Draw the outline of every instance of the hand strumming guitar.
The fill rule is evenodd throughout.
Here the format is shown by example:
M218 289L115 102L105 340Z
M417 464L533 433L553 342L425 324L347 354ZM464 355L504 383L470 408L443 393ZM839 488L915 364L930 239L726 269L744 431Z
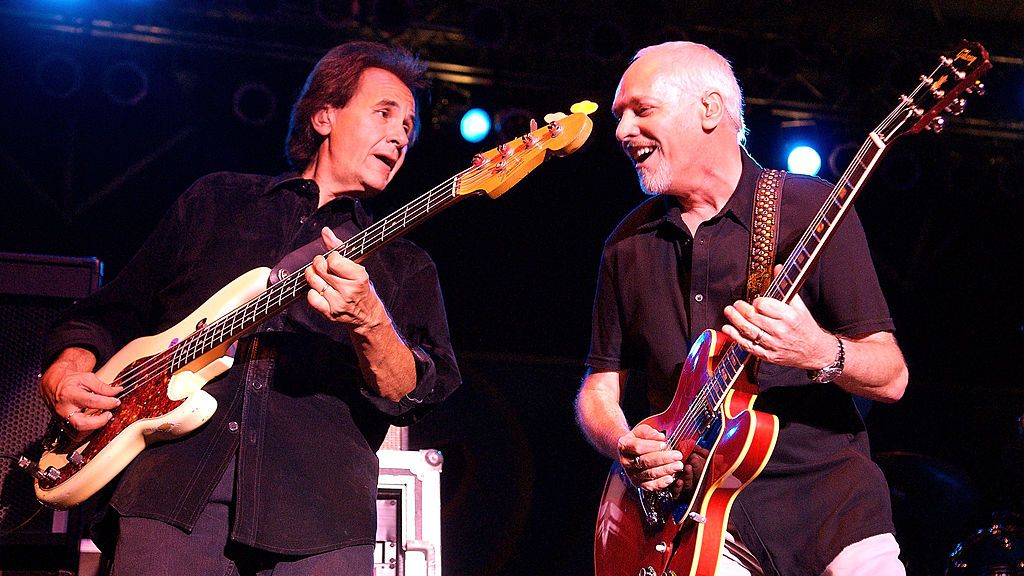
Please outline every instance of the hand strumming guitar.
M103 382L92 372L96 364L96 356L85 348L66 348L42 375L39 385L41 395L48 406L64 423L64 431L72 436L83 437L89 432L101 428L113 417L111 410L122 403L115 396L122 391L122 387L112 386Z

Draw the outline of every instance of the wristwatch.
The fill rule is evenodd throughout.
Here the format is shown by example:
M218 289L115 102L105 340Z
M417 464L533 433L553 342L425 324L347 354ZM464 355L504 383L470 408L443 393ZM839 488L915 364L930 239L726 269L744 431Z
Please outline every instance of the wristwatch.
M807 373L810 380L816 383L830 383L836 380L842 374L844 367L845 352L842 340L837 336L835 336L838 348L836 360L832 364L817 370L808 370Z

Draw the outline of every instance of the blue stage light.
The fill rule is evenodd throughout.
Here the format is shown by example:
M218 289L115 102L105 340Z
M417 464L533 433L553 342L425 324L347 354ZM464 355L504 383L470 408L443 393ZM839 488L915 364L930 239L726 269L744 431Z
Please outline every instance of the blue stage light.
M804 145L795 147L789 154L788 159L788 170L793 173L811 175L817 175L821 167L821 158L818 152L814 148Z
M482 141L489 133L491 129L491 121L490 116L487 112L480 108L472 108L464 114L460 123L460 129L462 137L469 142L476 143Z

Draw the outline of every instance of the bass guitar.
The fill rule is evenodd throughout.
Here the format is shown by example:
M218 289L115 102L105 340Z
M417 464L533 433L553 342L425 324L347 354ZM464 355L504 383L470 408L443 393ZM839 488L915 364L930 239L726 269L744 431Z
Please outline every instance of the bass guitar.
M305 295L310 288L302 268L269 286L270 268L257 268L235 279L173 327L160 334L139 338L127 344L95 373L101 380L125 388L118 396L121 401L109 423L83 440L74 440L60 432L46 443L35 485L36 497L45 505L63 510L82 502L112 480L150 443L175 439L203 425L216 410L216 400L202 389L207 382L229 369L233 361L229 351L231 344ZM593 102L582 102L572 106L571 115L557 114L546 117L547 125L473 158L472 166L360 232L332 251L357 262L464 197L484 194L496 199L549 157L570 155L581 147L592 132L592 121L588 115L597 109Z
M739 492L760 474L773 452L778 432L778 418L752 409L757 389L749 375L750 355L721 332L705 330L689 352L672 401L666 410L642 421L666 434L668 447L683 452L684 461L704 462L693 487L675 495L668 490L647 491L632 485L619 463L614 464L606 482L597 518L595 538L595 575L600 576L713 576L724 544L727 521L731 506ZM964 41L951 56L943 56L931 75L923 75L913 93L901 97L898 105L868 137L764 295L788 303L803 285L806 275L890 144L901 135L929 130L939 133L950 117L962 112L966 94L984 92L979 78L992 67L986 50L980 44Z

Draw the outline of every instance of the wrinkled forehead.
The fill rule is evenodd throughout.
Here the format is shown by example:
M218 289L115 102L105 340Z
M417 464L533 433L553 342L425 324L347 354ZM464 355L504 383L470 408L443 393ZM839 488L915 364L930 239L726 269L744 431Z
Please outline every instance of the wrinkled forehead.
M417 114L415 97L409 86L393 73L384 69L373 67L369 67L362 72L356 90L357 95L364 95L372 100L391 103L396 106L404 107L413 115Z
M676 101L680 96L684 86L681 75L686 73L684 69L672 62L657 58L653 54L636 59L623 74L616 89L613 102L613 112L618 115L625 108L645 99L654 99L658 101Z

